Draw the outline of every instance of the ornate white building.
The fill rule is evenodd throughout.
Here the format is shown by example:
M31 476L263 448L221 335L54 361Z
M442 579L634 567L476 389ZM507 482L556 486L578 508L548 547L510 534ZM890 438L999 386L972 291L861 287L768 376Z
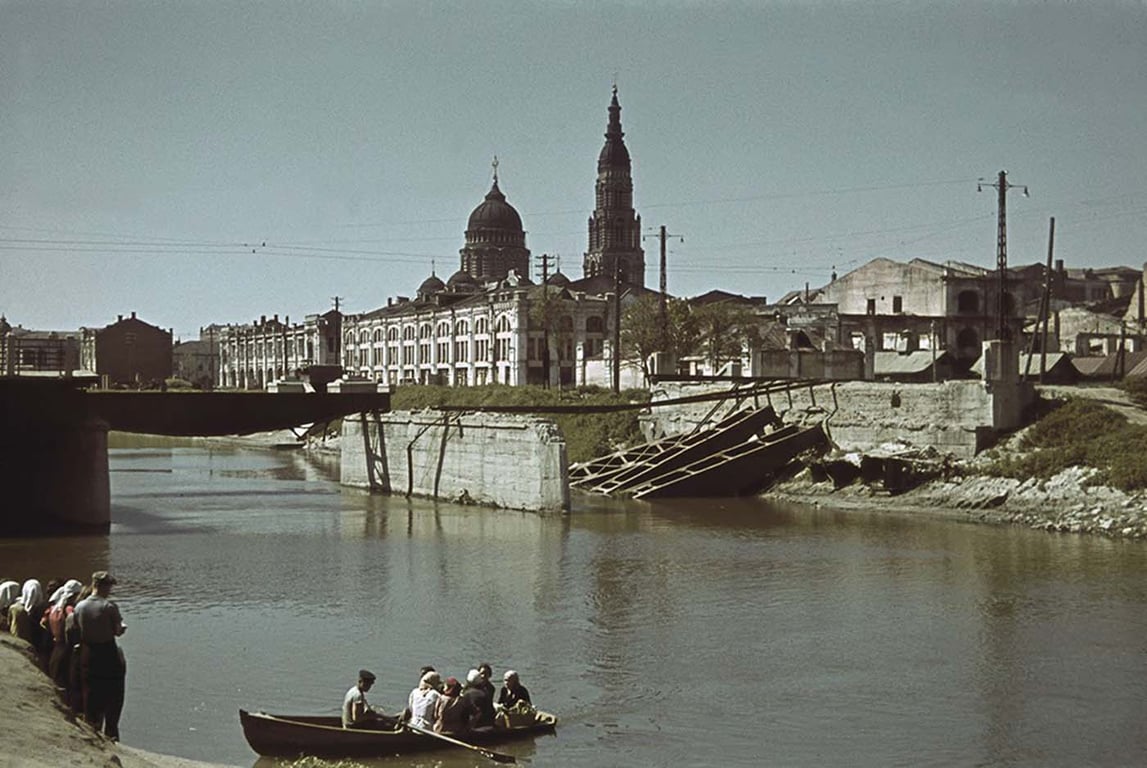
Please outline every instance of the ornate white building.
M224 326L220 333L220 385L229 388L262 388L279 379L302 373L342 369L343 376L390 384L436 383L460 386L490 384L612 385L614 334L619 306L614 300L619 278L621 301L644 292L644 256L640 246L640 218L633 209L630 158L623 141L616 87L609 109L605 144L598 158L595 209L589 221L589 240L583 263L584 279L573 281L559 271L548 277L544 286L530 281L530 256L520 215L499 188L496 160L492 188L469 216L458 270L445 282L433 274L422 283L414 298L394 297L383 307L365 313L312 315L299 325L262 318L257 323ZM623 386L637 386L631 367L620 365Z
M458 270L445 282L433 274L421 284L414 299L400 297L375 311L343 317L343 365L347 375L393 384L434 383L461 386L491 383L611 386L616 316L614 277L620 278L622 300L644 291L644 259L640 244L640 220L632 206L631 163L621 127L616 87L610 105L605 144L599 156L594 212L589 221L589 240L582 280L572 281L558 270L542 286L529 280L530 256L520 215L499 188L496 161L492 189L469 216ZM627 365L622 378L633 379Z
M341 315L337 309L323 314L307 315L302 323L291 324L289 318L282 321L275 315L269 319L264 316L250 324L231 324L217 327L219 371L217 386L234 389L263 389L273 382L289 377L305 376L322 385L339 375L339 347Z
M500 191L496 174L487 197L470 215L461 256L461 268L445 282L433 274L421 284L414 299L401 297L374 311L343 317L343 366L347 375L393 384L442 384L460 386L488 384L607 384L611 347L606 330L612 326L611 304L606 297L570 289L570 280L558 271L544 285L536 285L518 271L529 269L529 255L520 216Z

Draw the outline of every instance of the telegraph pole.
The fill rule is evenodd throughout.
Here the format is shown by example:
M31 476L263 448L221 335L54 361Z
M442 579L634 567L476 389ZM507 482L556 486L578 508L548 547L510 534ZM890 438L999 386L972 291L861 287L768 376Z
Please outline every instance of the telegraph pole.
M660 246L659 277L659 298L658 317L661 336L660 351L666 353L668 346L667 338L669 330L667 308L667 241L669 237L679 238L683 243L683 236L667 233L666 226L660 225L658 236Z
M999 340L1006 340L1010 338L1010 332L1007 321L1007 313L1005 304L1006 290L1007 257L1006 242L1006 194L1009 189L1014 188L1022 189L1024 196L1028 196L1028 187L1024 185L1018 185L1010 184L1007 180L1007 171L1001 170L998 175L998 181L994 184L987 183L981 178L977 186L977 191L983 191L984 186L997 188L998 192L997 260L998 280L997 323L997 332Z
M549 388L550 378L550 372L549 327L550 323L549 316L549 291L548 282L550 261L553 257L544 253L540 256L541 264L542 304L541 308L542 320L542 331L543 331L541 356L543 367L543 388Z
M612 388L614 393L620 393L620 331L621 317L620 290L621 280L620 259L616 253L613 257L613 267L614 295L613 299L614 309L614 317L612 361Z

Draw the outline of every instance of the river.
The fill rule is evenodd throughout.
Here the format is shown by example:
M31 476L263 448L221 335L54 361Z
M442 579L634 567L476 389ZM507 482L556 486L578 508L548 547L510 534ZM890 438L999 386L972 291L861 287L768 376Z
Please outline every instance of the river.
M498 749L543 766L1127 766L1143 764L1147 749L1147 548L1143 543L885 514L786 507L756 499L626 503L577 499L571 516L545 516L371 495L337 486L337 466L298 452L139 439L110 452L113 527L107 537L0 541L2 576L81 577L106 566L119 578L115 594L129 628L122 640L129 664L127 701L121 726L125 743L158 752L243 766L272 767L249 750L239 728L237 709L335 714L361 666L379 675L370 700L391 712L401 707L423 663L460 678L480 661L518 670L538 706L561 717L558 734ZM488 762L474 753L449 751L422 757L374 761L378 766L470 766Z

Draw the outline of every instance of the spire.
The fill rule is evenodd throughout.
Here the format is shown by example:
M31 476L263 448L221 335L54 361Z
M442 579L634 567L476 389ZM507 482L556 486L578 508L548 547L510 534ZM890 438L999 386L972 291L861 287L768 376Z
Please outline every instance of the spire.
M493 183L490 191L486 196L485 200L497 200L504 201L505 197L498 185L498 172L499 160L495 154L492 161L492 173Z
M608 139L615 139L620 140L624 135L621 127L620 116L621 108L618 99L616 83L612 90L612 99L609 108L609 120L607 130L604 136Z

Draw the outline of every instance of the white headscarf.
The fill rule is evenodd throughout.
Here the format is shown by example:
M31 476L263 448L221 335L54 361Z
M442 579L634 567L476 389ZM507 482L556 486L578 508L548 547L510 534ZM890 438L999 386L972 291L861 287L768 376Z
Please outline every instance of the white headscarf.
M69 579L65 584L56 590L51 597L49 601L53 607L60 610L64 610L69 602L82 591L83 585L80 581L73 579Z
M21 595L19 601L24 607L30 614L35 608L44 606L43 589L41 583L36 579L29 579L24 582Z
M10 580L0 583L0 611L6 611L12 603L16 601L20 594L20 583Z

